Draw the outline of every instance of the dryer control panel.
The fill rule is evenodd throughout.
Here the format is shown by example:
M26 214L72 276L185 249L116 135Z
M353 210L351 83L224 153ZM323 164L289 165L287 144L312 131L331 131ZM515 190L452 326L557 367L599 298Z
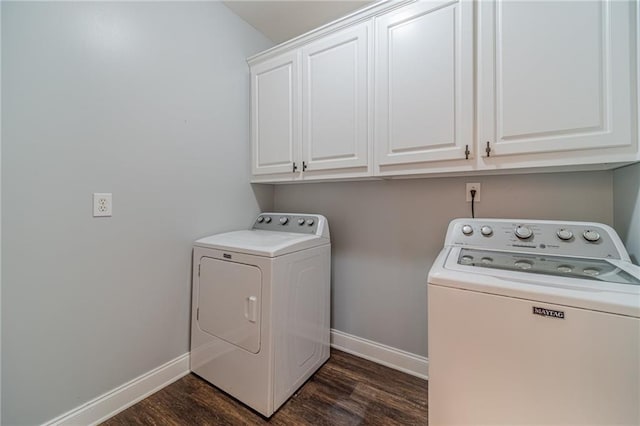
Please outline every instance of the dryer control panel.
M251 229L266 230L284 232L290 232L322 236L326 233L328 234L328 230L326 224L326 220L323 215L307 214L283 213L262 213L256 219Z
M619 237L611 227L600 223L578 222L561 222L538 220L485 219L456 219L450 223L445 244L449 246L470 247L484 249L514 252L548 254L608 259L619 259L628 260L628 255Z

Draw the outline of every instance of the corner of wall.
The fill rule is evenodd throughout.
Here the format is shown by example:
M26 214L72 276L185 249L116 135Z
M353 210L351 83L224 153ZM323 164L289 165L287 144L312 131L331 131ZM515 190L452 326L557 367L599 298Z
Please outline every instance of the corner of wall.
M623 241L632 260L636 264L640 264L640 163L637 163L614 170L613 179L614 227Z

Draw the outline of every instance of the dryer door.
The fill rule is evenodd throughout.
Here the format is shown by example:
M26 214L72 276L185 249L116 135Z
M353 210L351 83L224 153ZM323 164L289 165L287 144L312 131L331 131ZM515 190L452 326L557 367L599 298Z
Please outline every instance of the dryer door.
M219 338L253 353L259 353L260 347L261 299L262 277L261 270L255 266L243 264L206 257L202 257L200 263L200 271L198 301L198 324L200 329Z

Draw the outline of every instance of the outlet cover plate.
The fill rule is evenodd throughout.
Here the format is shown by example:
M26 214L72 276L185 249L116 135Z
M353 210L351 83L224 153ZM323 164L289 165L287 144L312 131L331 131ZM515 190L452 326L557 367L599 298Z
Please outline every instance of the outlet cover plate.
M481 198L481 184L479 183L466 183L466 200L467 202L471 202L471 196L470 191L475 188L476 192L474 202L480 202Z
M112 217L112 193L93 193L93 217Z

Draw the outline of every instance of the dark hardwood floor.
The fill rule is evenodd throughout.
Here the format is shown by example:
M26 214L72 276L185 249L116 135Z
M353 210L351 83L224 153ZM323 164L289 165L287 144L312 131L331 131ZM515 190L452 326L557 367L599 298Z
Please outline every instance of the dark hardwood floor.
M268 420L195 375L188 375L103 423L104 426L141 425L258 425L262 424L283 425L427 425L427 382L412 376L333 349L330 360L291 398Z

